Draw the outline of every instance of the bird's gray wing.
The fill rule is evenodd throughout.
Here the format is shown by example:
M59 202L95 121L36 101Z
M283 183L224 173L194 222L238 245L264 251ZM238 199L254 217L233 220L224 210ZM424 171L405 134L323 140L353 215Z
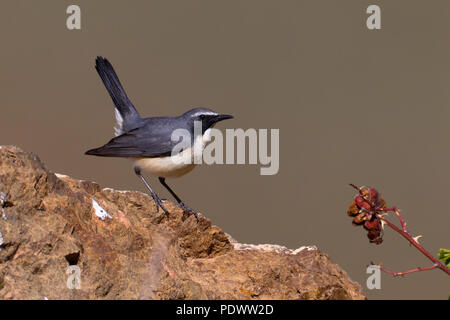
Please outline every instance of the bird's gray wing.
M170 125L169 124L168 118L152 118L140 127L132 130L110 140L108 143L101 147L87 151L86 154L91 155L110 157L157 157L170 156L174 147L179 141L172 142L171 137L173 130L177 129Z

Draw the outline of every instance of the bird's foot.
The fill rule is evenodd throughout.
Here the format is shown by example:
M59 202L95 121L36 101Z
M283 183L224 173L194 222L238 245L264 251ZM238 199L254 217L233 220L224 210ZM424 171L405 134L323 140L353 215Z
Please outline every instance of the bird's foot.
M180 207L185 213L192 214L194 215L198 223L199 218L198 217L198 216L197 212L187 206L182 202L180 202L179 205Z
M151 194L151 195L155 202L157 212L159 212L159 208L161 208L165 213L165 214L169 215L169 213L167 209L166 209L162 203L162 200L154 193Z

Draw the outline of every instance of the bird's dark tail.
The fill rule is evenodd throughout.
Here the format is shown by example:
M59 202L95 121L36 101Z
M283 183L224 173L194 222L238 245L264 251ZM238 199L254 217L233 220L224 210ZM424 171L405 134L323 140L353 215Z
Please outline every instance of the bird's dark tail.
M96 63L95 67L104 84L114 103L116 110L117 125L116 128L116 135L125 132L130 128L140 119L140 117L137 111L129 99L117 76L111 63L106 59L100 56L96 58Z

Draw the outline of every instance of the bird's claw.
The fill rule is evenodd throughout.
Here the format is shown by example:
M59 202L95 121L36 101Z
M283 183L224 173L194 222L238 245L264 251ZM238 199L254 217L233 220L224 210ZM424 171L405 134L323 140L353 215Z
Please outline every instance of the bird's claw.
M180 202L179 205L180 207L185 213L192 214L194 215L198 223L199 220L197 212L192 209L188 207L182 202Z
M166 209L162 203L161 199L155 194L152 194L152 198L154 199L157 213L159 213L159 208L161 208L165 213L165 214L169 215L169 213L167 209Z

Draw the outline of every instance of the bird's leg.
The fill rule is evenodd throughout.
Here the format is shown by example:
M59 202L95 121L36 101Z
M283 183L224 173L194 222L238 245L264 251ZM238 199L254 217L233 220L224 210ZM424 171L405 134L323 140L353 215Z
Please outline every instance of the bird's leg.
M142 175L140 169L137 167L134 168L136 175L138 175L150 192L150 194L154 200L156 207L158 213L159 211L159 206L168 216L169 214L168 210L164 207L161 200L156 194L150 186Z
M182 201L175 193L167 184L165 181L165 178L161 177L159 177L159 180L162 185L167 189L176 200L177 201L179 206L183 209L183 211L194 215L198 222L198 214L193 210L185 205Z

